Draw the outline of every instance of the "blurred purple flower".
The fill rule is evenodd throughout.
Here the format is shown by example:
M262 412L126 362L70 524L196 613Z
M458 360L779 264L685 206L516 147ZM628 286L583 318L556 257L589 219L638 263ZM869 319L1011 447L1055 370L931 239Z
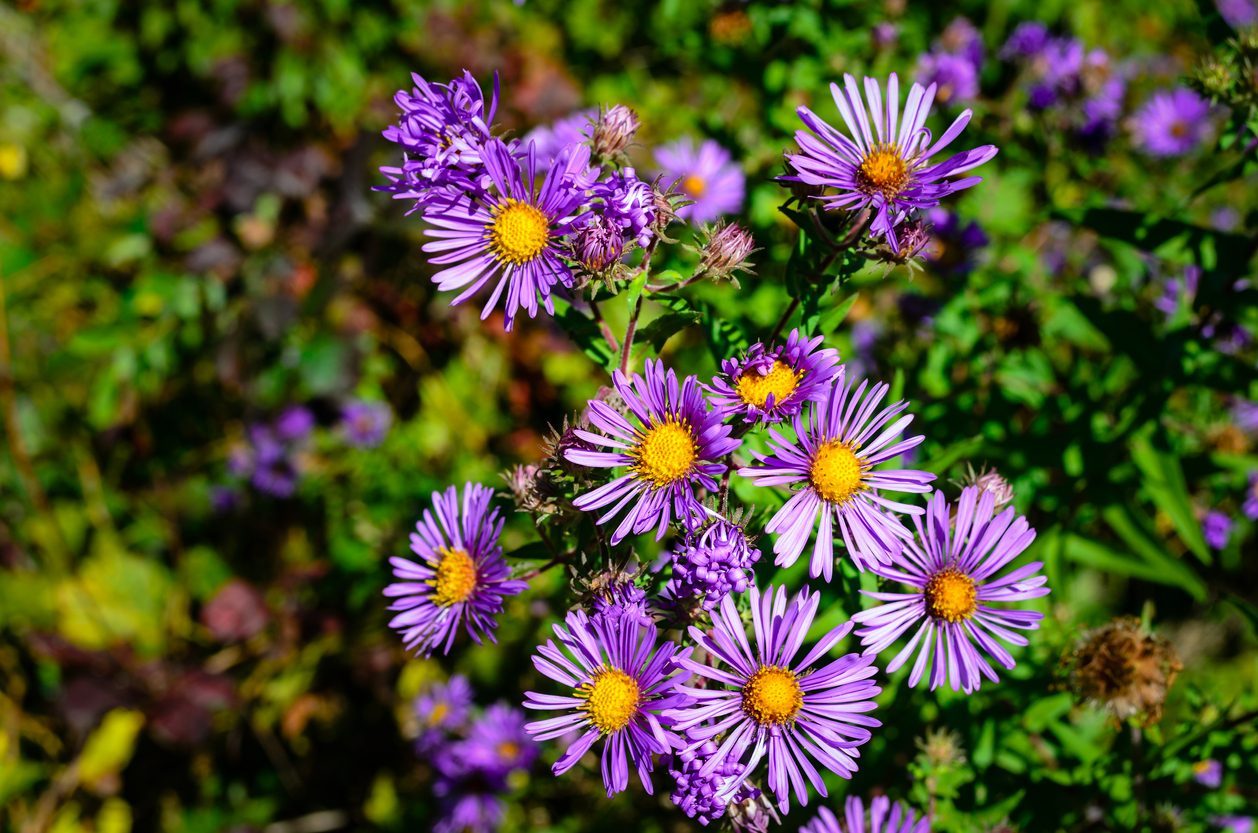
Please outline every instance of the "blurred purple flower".
M538 171L548 171L556 158L564 148L570 145L588 142L592 135L594 122L599 118L598 108L588 108L576 111L550 124L536 127L523 137L523 144L533 143L537 158Z
M1018 25L1006 41L1000 52L1000 57L1006 60L1033 58L1039 56L1047 46L1050 38L1047 27L1042 23L1035 21L1028 21Z
M287 443L294 443L305 439L311 432L315 425L315 419L313 414L307 407L300 405L292 405L283 410L274 423L275 436L281 441Z
M1215 759L1208 759L1193 764L1193 777L1198 783L1211 789L1216 789L1222 784L1223 768L1221 762Z
M713 140L705 140L697 148L692 140L688 137L656 149L655 156L666 181L676 180L682 193L693 202L677 211L677 216L696 224L711 222L723 216L740 212L743 204L745 184L745 177L739 165L733 161L730 153Z
M1251 0L1215 0L1216 6L1221 16L1233 29L1240 30L1255 26L1258 22L1258 6Z
M1182 156L1194 150L1206 142L1212 131L1210 104L1191 90L1182 87L1157 93L1133 116L1133 131L1136 144L1151 156L1164 157Z
M423 689L413 702L413 711L419 723L421 737L428 732L437 731L443 733L460 732L466 725L473 699L473 691L466 677L462 675L454 675L444 682L436 682Z
M1253 833L1255 826L1255 818L1243 816L1235 815L1233 816L1217 816L1212 818L1211 821L1222 828L1225 833Z
M341 416L341 425L347 442L354 447L368 448L377 446L383 441L392 422L392 413L387 404L382 402L356 401L348 402L344 407Z
M1233 402L1231 408L1231 414L1234 424L1241 430L1247 433L1258 434L1258 402L1237 397Z
M938 49L965 59L974 69L976 73L981 69L985 52L982 35L969 19L960 16L953 19L944 30L936 44Z
M936 99L940 104L968 102L977 96L979 89L977 68L967 57L947 52L936 51L924 54L919 58L916 80L923 85L936 84Z
M942 274L953 276L965 276L975 267L979 253L989 244L989 238L976 221L964 222L953 212L937 207L926 213L931 227L932 238L926 249L926 261Z
M1242 508L1245 516L1251 520L1258 520L1258 470L1250 472L1246 492L1246 496Z
M1215 510L1211 510L1206 513L1202 521L1202 532L1208 545L1216 551L1224 549L1227 545L1234 522L1232 518L1222 512Z
M497 703L484 711L469 727L466 739L458 744L455 753L469 767L474 769L491 780L503 778L513 771L528 769L536 759L539 753L538 746L528 734L525 727L527 720L525 713L520 709L503 703Z

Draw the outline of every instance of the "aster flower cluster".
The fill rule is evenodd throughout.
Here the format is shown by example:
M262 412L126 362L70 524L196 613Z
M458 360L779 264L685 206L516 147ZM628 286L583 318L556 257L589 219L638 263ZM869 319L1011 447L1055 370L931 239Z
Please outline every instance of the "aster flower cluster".
M474 709L472 688L465 677L456 674L446 682L428 686L415 700L413 710L419 729L415 752L437 770L432 792L438 801L440 815L432 829L437 833L490 833L497 830L505 811L505 796L509 793L508 778L512 773L530 769L538 756L538 750L525 731L526 716L520 709L500 702L481 710Z
M279 498L290 497L296 489L301 474L300 452L315 426L315 417L308 408L298 405L288 407L270 422L254 422L247 427L245 443L234 448L229 455L228 470L233 476L247 481L260 493Z
M387 135L417 156L434 130L438 147L476 150L394 172L424 217L438 286L460 291L455 304L486 288L485 315L503 304L508 329L521 308L531 316L561 297L586 310L620 362L608 362L611 382L554 436L544 459L516 467L505 479L519 510L529 515L550 561L513 575L500 543L503 522L489 488L473 483L434 494L411 539L412 558L391 558L395 581L384 589L402 643L417 654L448 653L462 640L492 640L498 615L529 579L555 566L567 569L576 601L532 655L537 683L521 701L535 716L522 729L541 748L556 747L550 770L556 777L595 759L608 797L639 785L649 794L667 770L673 804L704 826L725 819L741 829L763 831L792 803L827 795L826 771L846 780L858 772L863 748L883 725L876 714L882 675L913 661L907 682L970 692L996 680L1043 616L1026 605L1049 592L1039 563L1022 559L1036 534L1011 505L1010 485L991 470L974 475L954 503L933 487L935 475L908 462L925 437L910 432L916 416L885 381L867 378L806 327L788 328L794 304L765 341L740 340L708 381L651 357L633 372L637 317L645 298L744 270L756 245L742 227L724 221L699 233L694 275L661 284L651 282L650 258L674 217L702 223L740 208L743 177L729 154L711 143L684 142L655 149L665 185L643 181L626 162L639 119L624 106L582 113L513 141L494 132L497 91L488 102L465 81L445 87L422 86L398 103L417 114ZM937 136L926 125L934 102L965 97L955 86L912 84L902 105L896 75L831 87L846 132L800 107L799 153L787 154L790 215L807 234L821 229L830 260L855 269L884 251L916 253L928 243L930 222L971 241L982 231L948 227L941 200L980 181L972 172L997 154L990 144L943 156L971 120L968 109ZM866 594L875 604L838 622L821 615L822 593L757 581L761 530L778 566L789 567L807 553L808 576L828 582L866 572L879 586ZM814 828L920 833L926 818L879 798L866 807L852 798L844 827L824 812ZM599 276L613 294L627 289L633 276L628 327L619 343L592 303L578 302L588 276ZM941 37L936 49L979 70L983 44L962 19ZM432 697L417 712L433 745L466 696L452 681L443 711ZM494 807L450 772L438 794L474 795L460 817L468 826L492 822ZM740 504L749 494L777 507L767 518ZM639 552L667 547L652 569L638 570ZM908 641L883 668L879 657L903 636ZM633 248L643 256L625 273Z
M1000 53L1001 57L1021 69L1029 107L1034 111L1052 113L1060 118L1063 131L1074 136L1086 148L1099 151L1115 134L1122 117L1127 88L1125 73L1102 48L1087 49L1081 41L1071 37L1054 35L1041 23L1032 21L1019 24L1008 37Z
M936 86L936 100L942 105L953 103L964 103L977 97L979 90L979 78L982 68L985 51L981 35L969 20L961 16L953 20L933 44L931 50L919 58L916 81L926 86Z

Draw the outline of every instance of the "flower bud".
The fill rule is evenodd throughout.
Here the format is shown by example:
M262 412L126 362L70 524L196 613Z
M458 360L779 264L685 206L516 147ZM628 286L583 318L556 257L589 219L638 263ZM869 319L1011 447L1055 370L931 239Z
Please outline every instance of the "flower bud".
M601 114L593 129L591 143L595 156L601 159L613 159L624 153L633 139L640 125L640 120L634 110L622 105L615 105Z
M713 279L730 278L735 271L749 271L750 265L747 259L756 249L754 239L749 232L736 223L727 223L721 222L709 230L700 252L700 269Z
M599 273L619 262L624 250L624 242L621 230L602 215L592 215L583 227L578 230L573 239L573 248L576 259L584 269L591 273Z

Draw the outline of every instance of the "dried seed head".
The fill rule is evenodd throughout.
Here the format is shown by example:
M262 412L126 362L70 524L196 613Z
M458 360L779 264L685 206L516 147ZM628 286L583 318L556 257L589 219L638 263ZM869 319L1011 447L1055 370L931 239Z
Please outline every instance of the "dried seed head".
M1179 657L1168 641L1146 631L1136 618L1122 618L1087 633L1067 659L1072 686L1080 698L1101 705L1119 722L1137 717L1144 726L1159 721L1167 694L1182 666Z

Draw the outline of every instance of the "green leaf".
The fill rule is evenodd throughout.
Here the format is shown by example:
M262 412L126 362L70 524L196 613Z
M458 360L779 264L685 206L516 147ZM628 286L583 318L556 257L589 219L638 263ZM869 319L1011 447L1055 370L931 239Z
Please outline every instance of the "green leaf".
M105 715L100 725L88 738L78 760L78 773L84 784L90 786L121 771L131 759L138 734L144 723L144 716L141 712L122 709L114 709Z
M1119 505L1112 505L1102 510L1102 516L1114 531L1131 550L1149 564L1152 569L1165 573L1169 579L1167 583L1181 587L1198 601L1204 601L1207 596L1207 584L1191 568L1168 553L1156 539L1154 532L1126 507Z
M1203 563L1210 564L1213 560L1196 517L1178 458L1173 453L1156 449L1146 434L1134 437L1131 446L1133 460L1143 475L1143 488L1158 508L1170 518L1181 540Z
M616 358L593 319L579 312L571 305L561 301L556 304L556 320L560 326L573 340L583 353L597 364L610 372L615 366Z

